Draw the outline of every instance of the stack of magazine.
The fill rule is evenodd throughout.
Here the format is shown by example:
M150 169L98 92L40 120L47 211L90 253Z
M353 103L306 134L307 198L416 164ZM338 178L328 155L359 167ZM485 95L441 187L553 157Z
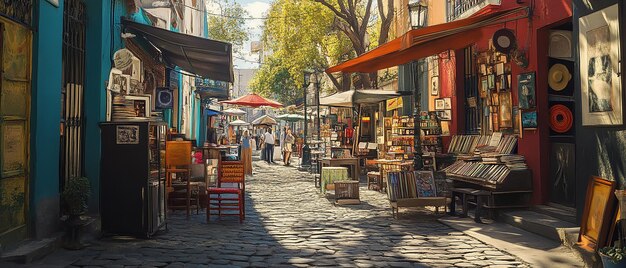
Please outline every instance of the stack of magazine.
M466 177L470 177L481 181L485 181L489 183L496 184L502 182L510 172L510 170L506 165L496 164L484 164L480 162L468 162L460 160L442 170L448 174L455 175Z

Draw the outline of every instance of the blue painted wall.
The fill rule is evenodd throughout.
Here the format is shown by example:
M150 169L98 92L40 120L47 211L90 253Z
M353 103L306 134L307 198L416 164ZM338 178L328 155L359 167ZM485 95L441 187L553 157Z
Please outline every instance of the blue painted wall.
M55 231L58 226L59 212L59 170L60 130L62 67L62 49L63 1L60 1L60 7L54 7L46 1L37 1L34 10L33 59L32 65L31 118L30 154L31 166L30 181L31 185L30 194L31 235L38 237L44 237Z

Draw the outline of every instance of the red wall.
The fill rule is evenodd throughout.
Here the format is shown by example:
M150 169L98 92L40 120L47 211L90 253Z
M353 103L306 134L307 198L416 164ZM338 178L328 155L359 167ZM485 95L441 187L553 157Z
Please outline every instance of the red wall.
M513 103L517 104L517 75L521 73L532 72L536 73L537 112L538 126L537 130L523 131L523 136L518 142L518 153L525 156L528 164L533 174L533 204L540 204L548 201L549 191L549 154L548 95L547 80L548 64L547 60L548 48L548 30L553 25L561 24L570 20L572 15L571 0L546 0L524 1L528 3L519 5L513 0L505 1L496 10L508 9L520 6L528 6L530 2L534 3L531 19L523 19L483 28L483 35L487 38L476 44L477 52L488 50L489 40L495 31L504 27L511 29L516 35L518 47L526 52L529 63L528 68L521 68L512 62L512 89ZM450 130L452 134L462 133L464 125L463 107L464 103L463 92L463 50L458 50L456 54L456 62L442 60L440 73L442 77L441 85L442 97L452 97L454 107L452 124ZM456 68L456 79L446 79L446 71L450 68Z

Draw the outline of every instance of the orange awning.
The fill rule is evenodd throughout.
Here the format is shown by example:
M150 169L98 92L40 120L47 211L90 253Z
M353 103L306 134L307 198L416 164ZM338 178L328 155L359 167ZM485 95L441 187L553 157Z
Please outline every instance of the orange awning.
M526 9L525 6L511 9L473 16L468 18L409 31L402 36L380 46L356 58L347 61L326 70L327 73L342 72L360 72L367 73L403 64L448 50L453 50L462 48L476 42L482 38L482 33L481 28L487 26L503 22L510 15Z

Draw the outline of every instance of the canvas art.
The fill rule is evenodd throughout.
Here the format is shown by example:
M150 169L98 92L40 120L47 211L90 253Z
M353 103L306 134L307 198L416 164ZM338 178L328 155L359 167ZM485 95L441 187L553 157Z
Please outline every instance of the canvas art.
M133 102L133 106L135 114L138 117L150 117L151 115L151 106L150 108L151 100L151 95L131 96L130 95L125 97L128 100L132 100Z
M580 68L582 101L582 125L619 125L623 124L622 103L622 92L619 74L620 48L618 10L618 4L580 18L579 23Z
M513 128L512 113L511 93L512 92L508 91L506 92L500 92L499 95L499 116L500 116L499 120L500 124L499 123L500 128Z
M437 195L436 187L435 182L434 175L432 171L414 171L417 183L417 197L436 197Z
M485 98L489 95L487 93L488 91L488 80L487 76L482 76L480 79L480 96L481 98Z
M523 110L529 109L533 109L536 107L535 90L535 72L525 73L518 75L518 96L519 108Z
M533 129L537 128L537 112L535 111L531 111L529 112L523 112L522 115L522 127L525 129Z

